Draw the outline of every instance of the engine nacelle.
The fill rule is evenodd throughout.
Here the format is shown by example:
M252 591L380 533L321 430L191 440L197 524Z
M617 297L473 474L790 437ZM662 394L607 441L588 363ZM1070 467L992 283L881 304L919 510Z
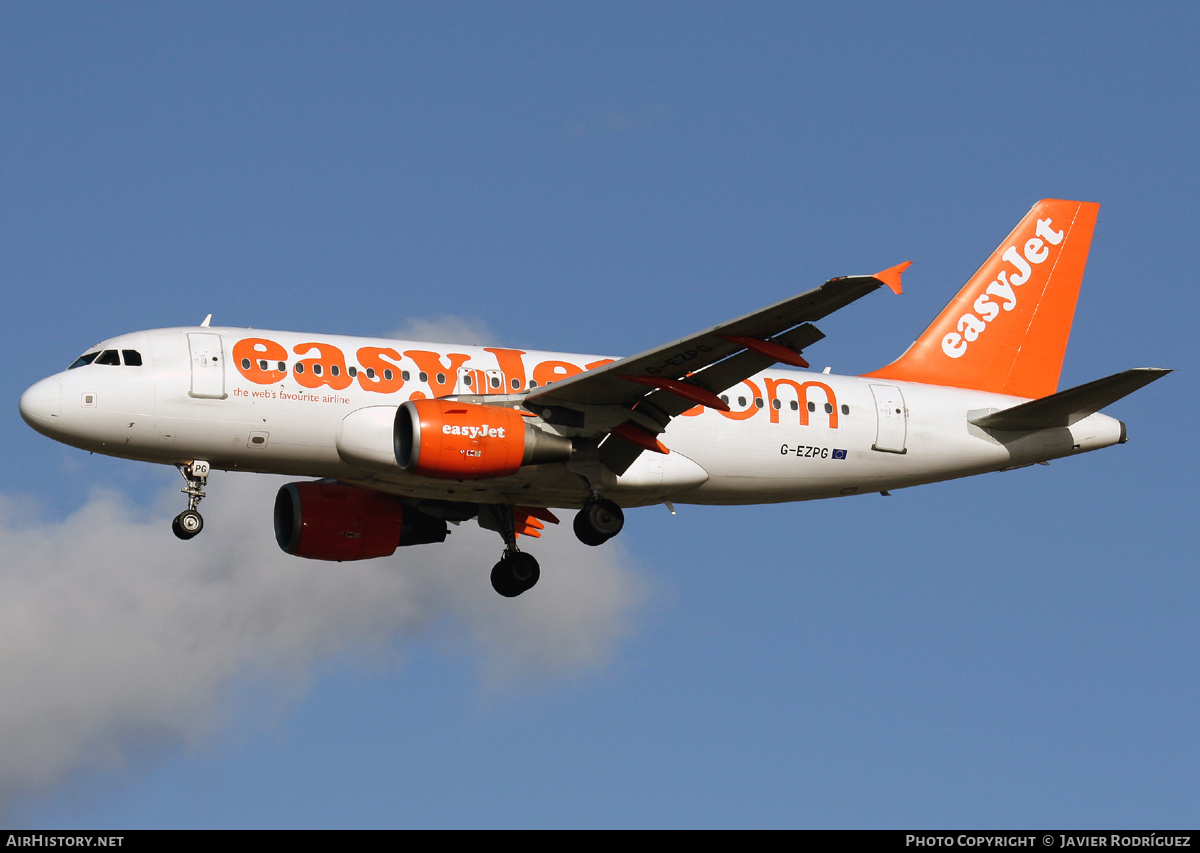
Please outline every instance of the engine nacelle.
M286 553L306 558L339 561L357 560L388 556L401 546L445 541L448 530L446 522L405 506L394 496L369 489L328 481L290 483L282 486L277 494L274 511L274 525L277 542Z
M529 423L519 411L510 408L442 400L416 400L404 403L397 412L394 433L394 449L397 462L405 472L439 479L472 480L503 477L513 474L523 466L568 460L573 450L570 439L541 430Z

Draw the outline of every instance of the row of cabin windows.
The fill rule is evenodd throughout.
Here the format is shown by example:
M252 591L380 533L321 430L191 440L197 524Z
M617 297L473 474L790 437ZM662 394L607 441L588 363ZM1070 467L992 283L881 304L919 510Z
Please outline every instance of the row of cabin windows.
M142 366L141 354L135 350L106 350L83 354L67 369L73 369L90 364L111 365ZM493 390L502 387L499 376L489 376L489 384ZM384 380L391 381L394 377L394 372L388 368L383 371ZM321 364L314 364L312 368L314 375L321 376L323 369ZM339 365L330 365L330 374L335 377L340 375ZM251 359L243 358L240 363L243 369L251 369ZM359 369L352 365L347 368L348 375L355 378ZM446 384L445 373L437 373L436 378L437 384ZM428 382L428 374L422 370L418 375L418 380L423 383ZM761 409L765 405L762 397L754 397L754 405ZM472 387L473 377L467 374L463 379L464 386ZM511 380L512 390L520 390L521 382L515 378ZM305 369L303 363L297 363L294 367L295 373L302 374ZM747 397L739 396L737 400L739 407L746 408ZM401 379L408 382L411 377L410 371L401 370ZM277 363L277 370L287 373L287 364L281 361ZM369 368L364 372L369 379L374 379L376 374L373 368ZM782 408L782 403L778 398L771 402L776 411ZM268 361L259 360L258 365L261 370L268 370ZM788 403L792 411L798 411L798 401L793 400ZM825 413L833 413L832 404L824 403ZM842 415L849 415L849 405L841 405ZM810 412L816 412L815 403L808 401L807 406ZM536 380L530 380L528 385L530 389L538 387ZM720 399L727 404L731 401L728 395L721 395Z
M498 376L489 376L489 384L492 389L501 389L502 383ZM463 377L464 386L471 387L473 384L473 378L470 374ZM514 390L520 390L520 381L515 378L511 380L511 385ZM531 380L530 387L536 387L537 383Z
M142 366L142 359L140 353L135 350L106 350L83 354L67 368L72 369L91 364L120 366L123 362L124 366Z
M314 375L319 376L323 374L323 368L321 364L313 364L312 371ZM252 364L251 359L243 358L240 363L243 370L249 370ZM352 365L347 368L346 372L351 377L356 377L359 372L358 368ZM341 368L337 365L331 365L329 371L332 376L340 376ZM287 372L287 363L280 361L275 364L275 368L280 372ZM390 381L394 378L394 373L390 368L383 371L383 378ZM294 372L301 375L306 371L303 363L297 363L294 367ZM270 364L265 360L258 360L259 369L265 371L270 369ZM376 371L372 368L368 368L364 372L367 377L373 380L376 376ZM407 381L410 377L409 371L401 371L402 378ZM427 375L423 371L420 375L421 381L427 380ZM439 374L439 381L442 381L443 374Z
M492 376L489 383L493 389L500 389L502 384L499 377ZM395 373L388 367L383 372L383 378L388 381L393 380ZM320 376L323 372L322 364L314 364L312 368L313 375ZM345 370L350 377L358 376L358 368L352 365ZM332 376L339 376L341 371L339 365L331 365L329 371ZM302 374L305 370L304 363L296 363L293 369L295 373ZM435 376L437 384L446 384L446 374L439 373ZM251 360L244 357L241 361L242 369L247 370L251 368ZM276 370L287 373L287 364L281 361L276 363ZM364 371L369 380L377 376L374 368L369 368ZM424 383L429 379L427 372L421 371L418 375L418 381ZM409 370L401 370L401 379L408 382L411 377ZM520 390L521 384L519 379L511 379L511 385L514 390ZM269 363L265 360L259 360L258 365L261 370L269 370ZM464 384L469 388L473 382L473 377L469 375L464 377ZM530 379L529 388L536 388L539 383Z
M759 409L763 408L765 404L762 397L754 397L754 405ZM744 409L747 405L747 398L740 395L737 399L738 406ZM779 411L782 407L782 401L775 398L772 402L773 408ZM799 407L798 401L792 400L789 404L791 411L798 411ZM833 406L827 402L824 406L824 411L828 414L833 414ZM807 407L810 413L816 411L816 404L809 400ZM842 415L849 415L849 405L842 404L841 409ZM730 401L729 395L721 395L720 399L728 405Z

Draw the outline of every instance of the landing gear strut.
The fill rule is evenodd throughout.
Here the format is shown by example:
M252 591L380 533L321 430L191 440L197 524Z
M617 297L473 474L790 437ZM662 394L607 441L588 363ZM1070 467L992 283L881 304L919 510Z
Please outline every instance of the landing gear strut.
M623 529L624 517L622 510L615 502L597 496L590 499L576 515L573 524L574 532L580 541L590 546L599 546L618 534Z
M189 464L180 464L176 466L186 481L186 485L181 491L189 496L188 509L179 514L172 522L172 530L175 536L182 540L189 540L200 533L204 525L203 518L197 510L198 503L205 497L204 489L210 469L209 462L196 460Z

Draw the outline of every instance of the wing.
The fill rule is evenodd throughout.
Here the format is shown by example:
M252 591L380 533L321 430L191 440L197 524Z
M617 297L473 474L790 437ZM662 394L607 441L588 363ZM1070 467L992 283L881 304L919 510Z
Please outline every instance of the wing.
M800 352L825 336L812 323L885 285L900 294L900 277L911 261L873 275L834 278L815 289L654 349L604 365L533 391L525 397L525 406L553 424L602 438L599 458L616 473L623 473L644 450L667 452L657 438L673 418L697 405L728 410L717 394L777 362L808 367Z

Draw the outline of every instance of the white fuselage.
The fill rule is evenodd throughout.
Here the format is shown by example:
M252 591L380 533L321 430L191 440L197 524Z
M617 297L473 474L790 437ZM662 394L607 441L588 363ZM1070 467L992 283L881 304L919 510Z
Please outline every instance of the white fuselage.
M132 333L108 340L92 351L137 353L114 364L91 363L66 370L33 385L21 399L21 413L35 429L55 439L97 453L175 465L203 458L215 468L331 478L416 498L548 506L580 506L589 496L588 484L563 462L526 467L510 477L463 482L432 479L402 472L392 455L390 429L396 407L407 401L452 395L518 394L610 360L594 356L226 328L190 327ZM670 454L644 452L619 478L606 471L604 494L625 507L658 503L748 504L805 500L894 489L1034 463L1115 444L1125 437L1121 422L1095 413L1068 427L1001 434L968 424L968 418L1017 405L1021 398L955 388L788 370L767 370L725 391L729 413L699 407L673 420L660 438Z

